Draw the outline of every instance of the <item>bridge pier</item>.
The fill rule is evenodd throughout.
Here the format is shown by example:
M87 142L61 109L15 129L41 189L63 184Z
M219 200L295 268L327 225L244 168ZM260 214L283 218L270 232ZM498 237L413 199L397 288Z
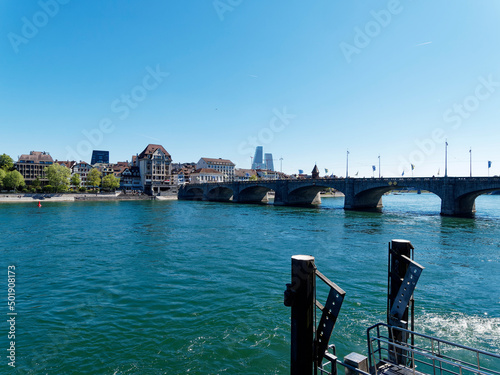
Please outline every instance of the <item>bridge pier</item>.
M475 206L475 199L484 192L482 191L473 191L468 193L462 194L461 189L457 188L456 184L446 179L444 184L443 191L441 198L441 215L444 216L469 217L473 217L476 211Z
M382 197L384 193L391 190L393 188L384 186L371 189L367 189L366 186L358 186L358 189L355 189L354 182L351 178L346 181L344 209L349 210L374 210L379 211L383 208Z

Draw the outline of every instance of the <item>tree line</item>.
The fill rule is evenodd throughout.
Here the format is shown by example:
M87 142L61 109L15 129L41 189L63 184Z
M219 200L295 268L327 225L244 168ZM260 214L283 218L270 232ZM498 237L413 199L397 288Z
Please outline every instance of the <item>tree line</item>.
M14 163L12 158L4 153L0 157L0 190L31 192L41 192L39 191L60 193L69 191L73 186L73 190L85 191L89 188L96 190L102 189L108 191L113 191L119 188L120 184L120 179L111 174L102 177L102 172L96 169L91 169L87 178L86 186L81 186L81 181L78 174L71 175L71 170L65 166L55 163L49 166L45 167L44 171L48 180L48 185L42 187L41 181L38 177L27 187L24 179L21 173L14 169Z

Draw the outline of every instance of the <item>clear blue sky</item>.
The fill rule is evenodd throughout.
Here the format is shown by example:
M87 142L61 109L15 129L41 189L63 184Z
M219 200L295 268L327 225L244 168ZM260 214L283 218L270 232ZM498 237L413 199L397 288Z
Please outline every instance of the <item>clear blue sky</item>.
M310 173L316 161L323 175L324 168L338 175L345 175L347 148L351 175L370 176L380 154L382 176L411 175L410 163L415 165L414 176L444 174L445 137L448 141L448 175L469 175L469 150L472 146L473 175L488 175L487 160L492 160L491 175L500 173L499 135L500 91L500 3L496 0L473 0L307 1L285 0L102 1L54 0L30 1L5 0L0 3L0 125L0 150L15 158L31 150L46 151L59 160L69 158L90 161L91 149L109 150L111 161L129 160L149 143L161 143L177 162L198 161L200 157L228 157L241 168L248 168L256 144L273 153L277 170L283 157L283 172L296 173L299 168Z

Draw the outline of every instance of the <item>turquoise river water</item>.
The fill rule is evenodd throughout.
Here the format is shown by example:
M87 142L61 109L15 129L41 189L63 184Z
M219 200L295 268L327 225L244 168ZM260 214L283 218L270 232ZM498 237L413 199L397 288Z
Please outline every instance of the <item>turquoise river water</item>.
M353 351L366 353L366 327L385 319L387 271L387 243L394 238L409 239L415 247L415 260L425 267L416 291L416 330L500 354L500 196L482 196L477 199L476 219L447 218L439 215L440 199L430 194L385 195L383 213L352 212L342 210L343 198L325 198L319 208L305 208L181 201L154 201L45 203L41 209L34 204L0 204L0 223L2 229L0 271L1 313L5 318L0 333L0 374L285 374L289 372L290 330L290 309L283 304L283 292L290 279L290 257L295 254L309 254L315 256L318 269L348 292L330 342L335 343L340 357ZM8 365L9 339L7 269L15 265L15 368Z

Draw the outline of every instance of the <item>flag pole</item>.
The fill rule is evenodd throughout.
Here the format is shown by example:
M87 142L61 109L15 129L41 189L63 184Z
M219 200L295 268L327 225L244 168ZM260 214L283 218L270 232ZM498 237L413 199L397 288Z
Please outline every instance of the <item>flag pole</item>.
M445 177L447 177L448 176L447 171L447 155L448 143L446 138L445 143Z

